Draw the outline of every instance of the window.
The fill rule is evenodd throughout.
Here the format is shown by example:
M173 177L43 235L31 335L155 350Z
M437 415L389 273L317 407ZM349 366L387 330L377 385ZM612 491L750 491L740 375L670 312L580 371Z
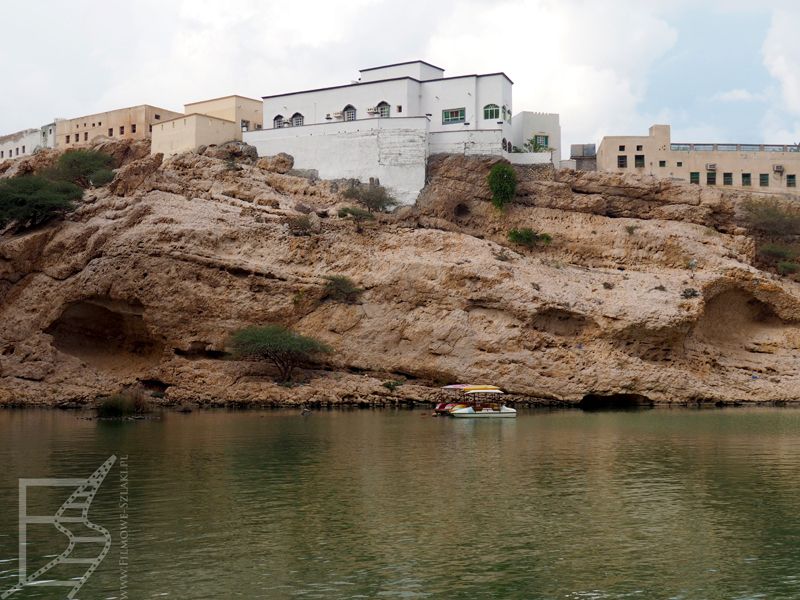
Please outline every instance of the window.
M645 166L645 156L643 155L635 155L635 168L644 168Z
M627 156L625 155L619 155L617 158L617 164L618 168L627 168Z
M260 123L256 123L255 126L255 130L261 130L262 128L262 124Z
M131 133L134 134L135 134L137 129L137 125L136 124L132 124L131 127Z
M461 123L465 122L465 108L459 108L455 109L448 109L442 111L442 124L446 124Z
M763 173L759 175L759 185L762 187L768 187L769 185L769 174L767 173Z
M70 142L70 136L68 133L66 136L66 143L69 144Z
M0 150L0 158L3 158L4 156L4 151Z
M347 105L343 110L343 116L345 121L352 121L356 120L357 112L355 108L351 105Z
M384 118L390 117L390 106L387 102L383 101L378 103L376 108L378 109L378 116Z
M154 116L155 120L160 120L161 116L159 114L155 114Z
M402 105L397 105L397 111L398 113L402 113Z
M690 172L690 183L695 184L700 184L700 173L698 172Z
M794 174L788 174L787 177L787 187L792 187L792 188L796 187L796 175Z
M124 126L120 126L119 129L119 133L120 135L124 135L125 130Z
M113 128L108 128L108 137L113 137Z
M664 160L660 160L659 163L659 167L664 168L662 167L666 167L666 161Z
M151 132L152 134L153 126L151 123L149 126L149 132Z
M643 146L641 145L637 145L636 147L636 151L641 151L643 150Z
M534 140L535 144L541 147L541 148L545 148L549 147L549 135L535 135Z
M489 104L484 107L484 119L489 120L495 120L499 119L500 115L500 109L498 105L494 104Z
M751 174L749 173L742 173L742 186L745 187L751 186L752 184Z
M291 122L292 126L302 126L304 123L304 117L303 115L299 113L295 113L291 118Z
M98 127L101 126L102 126L102 122L98 122Z
M19 148L17 148L19 147L15 148L15 155L18 156L19 156Z
M620 145L618 149L620 153L625 151L625 147L624 145Z
M84 132L84 141L88 141L88 132Z
M717 178L716 177L717 173L714 171L711 171L707 172L707 182L706 180L707 185L716 185Z
M733 173L723 173L723 185L724 185L728 186L733 185Z
M273 128L279 128L283 127L283 125L284 119L282 115L277 115L273 120Z
M684 164L680 161L679 160L676 164L677 167L682 167L683 165Z
M25 154L26 150L26 148L24 144L22 147L22 153Z

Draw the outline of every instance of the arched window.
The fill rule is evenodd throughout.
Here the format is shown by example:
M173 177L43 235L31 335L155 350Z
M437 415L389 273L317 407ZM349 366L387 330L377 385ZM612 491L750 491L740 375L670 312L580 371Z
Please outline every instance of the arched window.
M494 104L489 104L484 107L484 119L491 120L495 120L499 119L500 115L500 109L498 105Z
M381 101L377 106L378 111L377 116L387 118L385 117L390 117L390 106L386 101Z
M304 123L304 117L302 114L298 113L294 113L294 114L291 119L291 122L292 126L302 126Z
M283 127L284 119L285 118L281 115L277 115L273 120L273 127L275 128L279 128Z
M344 121L352 121L356 120L356 115L357 115L355 107L351 105L347 105L343 110Z

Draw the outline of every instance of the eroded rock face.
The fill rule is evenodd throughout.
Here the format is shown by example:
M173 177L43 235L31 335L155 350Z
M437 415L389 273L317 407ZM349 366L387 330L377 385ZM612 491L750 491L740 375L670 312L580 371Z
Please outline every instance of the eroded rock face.
M257 166L266 171L273 172L281 174L285 174L292 170L294 165L294 159L291 155L284 153L280 153L273 156L266 156L257 160Z
M738 197L668 182L536 170L520 171L519 200L500 213L492 207L484 178L497 159L438 156L431 161L430 181L417 206L359 224L335 217L344 200L331 182L296 177L241 160L188 153L163 160L142 156L120 169L112 187L88 192L84 204L63 223L0 239L0 402L84 402L138 382L157 382L166 402L367 402L397 399L433 400L443 381L493 381L517 396L578 404L796 400L800 387L800 286L753 267L754 246L734 222ZM279 322L321 339L336 350L299 386L290 389L274 383L270 369L224 359L228 335L240 326ZM326 275L346 275L364 290L357 304L341 304L325 298ZM553 235L552 244L530 249L509 245L506 234L511 227L528 227ZM303 214L314 222L302 235L288 225ZM380 383L388 379L408 381L394 393Z

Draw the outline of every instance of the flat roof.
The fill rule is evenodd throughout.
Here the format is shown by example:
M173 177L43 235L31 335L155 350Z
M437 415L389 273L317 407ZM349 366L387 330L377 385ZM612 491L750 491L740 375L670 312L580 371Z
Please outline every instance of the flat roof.
M412 61L408 61L379 66L362 69L359 70L359 73L386 68L420 63L441 71L444 72L444 69L422 60L414 60Z
M262 99L269 99L301 94L360 86L364 86L395 81L410 80L419 83L425 83L473 77L477 78L481 77L500 76L504 77L513 85L514 82L503 72L497 72L486 74L473 74L439 78L435 79L421 80L408 76L397 77L379 80L325 87L278 94L262 96Z
M182 114L177 111L147 104L140 104L103 111L95 113L90 113L74 117L60 119L60 121L72 121L99 115L102 115L114 112L147 107L177 114Z
M188 106L205 103L228 98L240 98L256 102L260 102L260 100L236 94L232 94L224 96L209 99L200 101L185 103L184 106Z
M188 113L186 114L182 114L174 118L162 121L159 121L159 123L152 123L155 125L167 123L184 118L192 117L197 116L204 117L233 124L237 122L229 120L201 113Z

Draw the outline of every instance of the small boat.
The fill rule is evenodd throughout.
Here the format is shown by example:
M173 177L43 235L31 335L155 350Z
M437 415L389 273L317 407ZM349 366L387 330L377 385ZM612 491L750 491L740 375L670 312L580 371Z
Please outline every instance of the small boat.
M489 397L493 395L501 395L505 393L496 386L480 384L454 384L443 388L462 391L464 395L463 399L439 403L436 408L434 414L445 415L460 418L516 418L517 411L504 405L500 402L490 401Z

